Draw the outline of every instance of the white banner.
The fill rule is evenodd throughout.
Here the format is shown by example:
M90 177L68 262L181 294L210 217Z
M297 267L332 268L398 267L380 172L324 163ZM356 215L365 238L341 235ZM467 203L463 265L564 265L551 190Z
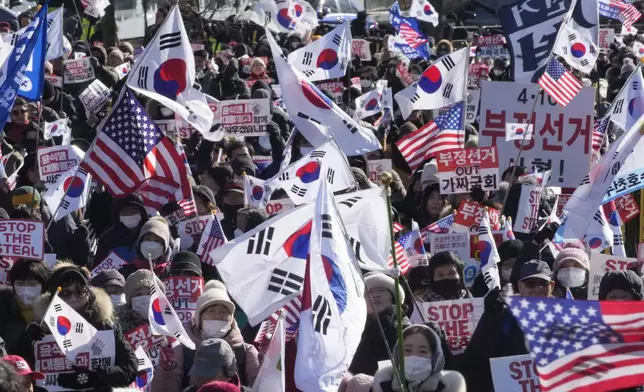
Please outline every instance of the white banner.
M499 177L499 161L497 155L497 149L493 147L478 148L442 151L438 154L437 161L438 174L440 182L440 194L450 194L467 193L475 188L479 188L485 191L492 191L498 189Z
M289 198L285 198L287 199L273 200L269 201L266 205L265 210L269 216L290 210L295 208L295 203Z
M95 79L80 95L79 97L85 109L88 116L98 113L102 108L111 98L111 90L99 80Z
M610 49L610 46L613 42L615 34L615 30L611 28L601 28L599 31L599 48L602 49Z
M599 288L602 278L607 272L612 271L626 270L631 267L637 264L637 258L630 258L608 255L600 253L591 252L589 276L588 295L588 300L598 300Z
M392 164L391 159L382 159L378 160L367 160L367 166L369 171L368 176L370 181L378 185L381 185L380 176L385 172L391 173L392 169Z
M216 104L216 110L213 111L214 115L213 124L221 124L224 132L229 135L236 136L261 136L266 134L266 126L271 120L270 103L270 99L251 99L247 100L240 100L222 101Z
M70 145L59 146L40 148L37 151L37 160L40 180L44 182L46 187L56 183L60 175L79 165L83 157Z
M0 257L10 257L43 260L44 254L44 223L39 221L15 219L5 220L0 221Z
M541 172L550 167L552 172L548 186L576 187L590 170L591 143L593 128L593 107L595 90L590 87L583 88L577 96L563 109L547 94L537 94L537 85L521 83L481 81L481 102L479 136L479 146L497 146L501 172L506 169L517 156L518 150L521 145L521 141L505 142L506 123L526 123L536 99L534 132L532 140L526 142L519 164L529 169L533 166L538 166Z
M352 55L359 57L361 61L371 61L372 57L370 47L370 42L366 40L362 39L352 39Z
M537 222L541 195L542 188L534 185L522 185L519 203L515 220L513 223L513 231L526 234L529 234Z
M539 382L534 361L530 354L495 358L490 358L490 365L494 387L495 391L512 392L540 391Z
M90 58L85 57L80 59L66 60L64 62L64 69L63 78L64 84L73 84L86 82L95 79L95 74L94 69L91 63Z

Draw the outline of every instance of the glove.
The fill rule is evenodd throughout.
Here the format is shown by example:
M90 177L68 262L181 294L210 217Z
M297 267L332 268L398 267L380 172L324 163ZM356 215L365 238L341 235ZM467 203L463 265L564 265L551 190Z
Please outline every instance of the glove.
M43 339L47 335L47 331L40 324L36 322L31 322L25 330L24 335L27 338L29 342L39 341Z
M97 68L101 66L100 65L99 60L95 57L91 56L93 57L88 58L90 59L90 64L91 64L93 68Z
M494 288L488 292L484 299L484 308L486 312L500 312L504 306L504 302L501 295L501 290L498 288Z
M58 385L64 388L75 389L90 389L96 386L99 378L97 372L92 370L76 366L72 366L73 371L75 372L69 373L58 374Z
M553 222L548 224L540 231L534 237L537 244L542 244L546 239L551 241L554 237L555 234L559 227L559 223Z

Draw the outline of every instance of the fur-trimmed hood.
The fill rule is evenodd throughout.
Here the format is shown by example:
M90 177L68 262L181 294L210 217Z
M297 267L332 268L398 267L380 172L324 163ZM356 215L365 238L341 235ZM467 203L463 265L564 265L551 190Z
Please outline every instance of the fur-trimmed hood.
M78 312L85 318L97 329L106 328L111 328L114 324L114 309L110 298L104 290L96 287L89 286L92 293L92 297L86 309ZM52 299L52 295L48 293L43 293L34 303L33 308L35 321L42 321L49 305Z
M446 370L442 370L433 374L419 385L415 388L407 386L410 392L433 392L437 391L446 392L467 392L465 380L459 372ZM372 388L372 392L383 392L382 384L389 384L394 392L399 392L402 390L401 386L397 381L393 383L394 377L394 372L391 363L389 363L375 373Z
M143 319L126 304L117 309L117 319L124 333L130 332L136 328L140 326L148 323L148 319Z

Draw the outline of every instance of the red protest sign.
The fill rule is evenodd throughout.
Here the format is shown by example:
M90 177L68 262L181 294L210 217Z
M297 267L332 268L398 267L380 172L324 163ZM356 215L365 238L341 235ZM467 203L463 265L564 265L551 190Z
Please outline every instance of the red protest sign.
M182 276L180 277L170 277L163 280L165 287L165 293L167 298L179 317L180 321L184 324L192 320L196 307L197 298L202 294L204 283L202 277L192 277Z
M474 331L483 313L484 307L483 298L474 298L472 299L467 299L448 301L424 302L419 304L420 311L422 312L422 318L417 309L412 315L411 320L414 323L422 323L424 319L428 321L435 321L445 333L452 352L457 353L463 351L469 342Z
M632 219L640 214L639 206L636 199L632 193L628 193L615 199L615 204L621 220L623 225Z
M485 191L492 191L497 189L499 180L498 178L499 166L496 147L481 147L483 148L463 149L457 149L440 152L437 157L437 162L438 174L440 182L440 194L446 194L466 193L475 188L479 188Z
M452 231L459 232L467 232L469 231L478 232L478 228L486 207L480 205L476 202L463 200L460 204L454 219L454 222L452 226ZM500 215L498 210L489 207L488 212L490 219L491 230L500 230Z
M169 347L175 339L152 334L149 324L144 324L124 334L125 339L127 340L134 349L141 346L155 366L157 366L161 359L160 354L162 347Z

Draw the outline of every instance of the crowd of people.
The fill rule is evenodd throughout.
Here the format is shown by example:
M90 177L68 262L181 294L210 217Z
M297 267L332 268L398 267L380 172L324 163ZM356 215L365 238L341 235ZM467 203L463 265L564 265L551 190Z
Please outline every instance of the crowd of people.
M96 368L77 367L56 377L56 390L126 391L139 376L138 359L125 334L148 324L151 290L174 277L203 278L204 286L185 329L197 349L173 344L164 336L149 391L249 391L257 380L264 354L254 341L259 328L250 324L244 312L229 295L215 266L204 263L196 253L199 240L188 248L178 247L178 202L171 202L152 212L138 193L115 199L97 180L86 206L56 222L42 195L46 191L38 170L37 149L63 143L59 137L45 139L42 123L68 118L73 146L88 152L111 105L89 116L77 96L93 81L58 87L46 78L42 99L36 103L17 97L2 135L5 175L0 191L0 219L30 219L46 223L45 250L56 255L56 265L25 258L14 260L4 286L0 286L0 391L48 390L41 382L46 376L36 369L35 345L51 332L43 317L56 294L99 331L114 331L114 359L109 365ZM560 225L545 222L554 207L554 195L546 192L539 207L540 228L498 244L501 289L489 290L480 274L471 287L466 287L464 261L455 252L429 252L428 263L411 268L396 287L395 273L365 272L367 318L361 340L339 391L489 392L494 390L489 359L529 353L524 334L504 301L509 291L520 296L566 298L567 292L579 301L588 298L590 259L584 244L569 243L555 255L548 246ZM197 18L189 29L192 42L200 46L194 53L197 81L202 91L218 100L265 98L271 101L271 119L265 136L209 142L197 131L182 140L192 175L191 179L197 217L217 213L227 240L251 231L272 217L263 209L245 205L243 175L269 179L279 173L287 143L292 138L291 163L314 150L312 145L294 127L273 85L279 83L269 43L260 27L233 19L209 23ZM392 208L394 220L404 228L396 235L427 226L453 213L463 200L473 201L508 216L516 215L518 200L513 189L536 184L527 167L503 167L502 182L495 193L476 190L460 195L441 195L437 174L422 173L432 169L431 159L413 172L394 143L432 121L432 111L416 110L405 120L395 106L391 123L380 123L375 115L360 122L374 132L383 148L368 154L347 157L359 189L378 187L369 175L368 162L374 159L392 159ZM351 116L356 109L355 98L374 89L377 80L386 80L394 94L407 87L397 69L401 62L415 80L439 57L454 51L450 40L442 40L433 46L431 59L406 61L382 44L386 31L370 31L363 11L351 24L351 36L372 41L373 61L351 60L347 74L361 79L357 85L347 75L342 93L321 90ZM73 46L68 59L78 52L90 57L96 78L109 88L115 101L126 82L114 68L135 61L139 50L126 41L109 48L103 48L100 22L88 38L75 12L66 10L64 33ZM453 354L445 333L435 321L412 325L409 319L419 303L473 298L484 297L484 312L464 352ZM596 66L584 83L608 88L598 90L594 116L601 119L640 59L631 52L633 42L644 42L643 35L633 35L601 52ZM644 286L639 269L628 270L607 272L600 282L599 301L643 301ZM510 81L510 57L473 59L489 65L490 71L480 79ZM318 39L325 29L304 36L282 34L278 40L286 55ZM142 95L136 95L152 120L175 119L174 111ZM92 274L92 269L113 253L125 260L124 266ZM466 125L465 148L478 148L478 121ZM15 24L0 23L0 29L7 33L28 25L34 13L22 13ZM147 45L169 12L159 7L155 23L146 32L143 45ZM46 62L46 76L62 76L64 58ZM286 391L296 391L291 360L285 362ZM401 343L404 351L404 387L396 378ZM402 341L399 336L395 296L402 301ZM287 344L287 356L295 352L297 337ZM611 128L605 141L608 146L616 137ZM256 163L254 157L270 157L270 163ZM285 192L275 191L272 199L285 199Z

